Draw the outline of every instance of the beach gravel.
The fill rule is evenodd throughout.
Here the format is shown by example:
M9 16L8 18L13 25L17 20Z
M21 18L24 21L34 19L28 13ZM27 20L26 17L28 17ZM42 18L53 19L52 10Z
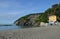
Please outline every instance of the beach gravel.
M20 29L14 30L0 30L0 39L60 39L60 27L58 26L50 26L46 27L41 27L29 28Z

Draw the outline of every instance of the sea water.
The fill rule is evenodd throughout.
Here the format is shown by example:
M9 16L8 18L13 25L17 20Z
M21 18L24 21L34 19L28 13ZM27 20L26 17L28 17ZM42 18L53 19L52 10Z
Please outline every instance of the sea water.
M21 27L20 26L12 25L11 26L9 25L7 26L0 26L0 30L5 30L16 29L20 29Z

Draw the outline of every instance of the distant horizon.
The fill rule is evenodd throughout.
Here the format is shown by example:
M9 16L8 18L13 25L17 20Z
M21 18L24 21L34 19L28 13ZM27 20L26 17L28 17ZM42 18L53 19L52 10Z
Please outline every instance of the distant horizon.
M31 14L34 13L39 13L43 12L49 8L54 4L56 4L60 3L60 0L0 0L0 24L10 24L14 23L14 21L25 15Z

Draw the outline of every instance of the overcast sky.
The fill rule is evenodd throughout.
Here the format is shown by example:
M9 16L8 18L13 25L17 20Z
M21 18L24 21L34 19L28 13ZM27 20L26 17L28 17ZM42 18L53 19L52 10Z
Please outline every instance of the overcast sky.
M39 12L43 12L54 4L59 3L60 1L60 0L0 0L0 24L5 23L3 24L8 23L9 24L14 22L14 21L22 16L33 13Z

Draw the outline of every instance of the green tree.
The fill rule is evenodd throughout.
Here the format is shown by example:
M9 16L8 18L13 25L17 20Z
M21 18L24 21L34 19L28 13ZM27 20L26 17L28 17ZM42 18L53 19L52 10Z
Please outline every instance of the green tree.
M40 21L43 22L48 22L48 16L44 13L44 14L40 16L42 17L39 17Z

